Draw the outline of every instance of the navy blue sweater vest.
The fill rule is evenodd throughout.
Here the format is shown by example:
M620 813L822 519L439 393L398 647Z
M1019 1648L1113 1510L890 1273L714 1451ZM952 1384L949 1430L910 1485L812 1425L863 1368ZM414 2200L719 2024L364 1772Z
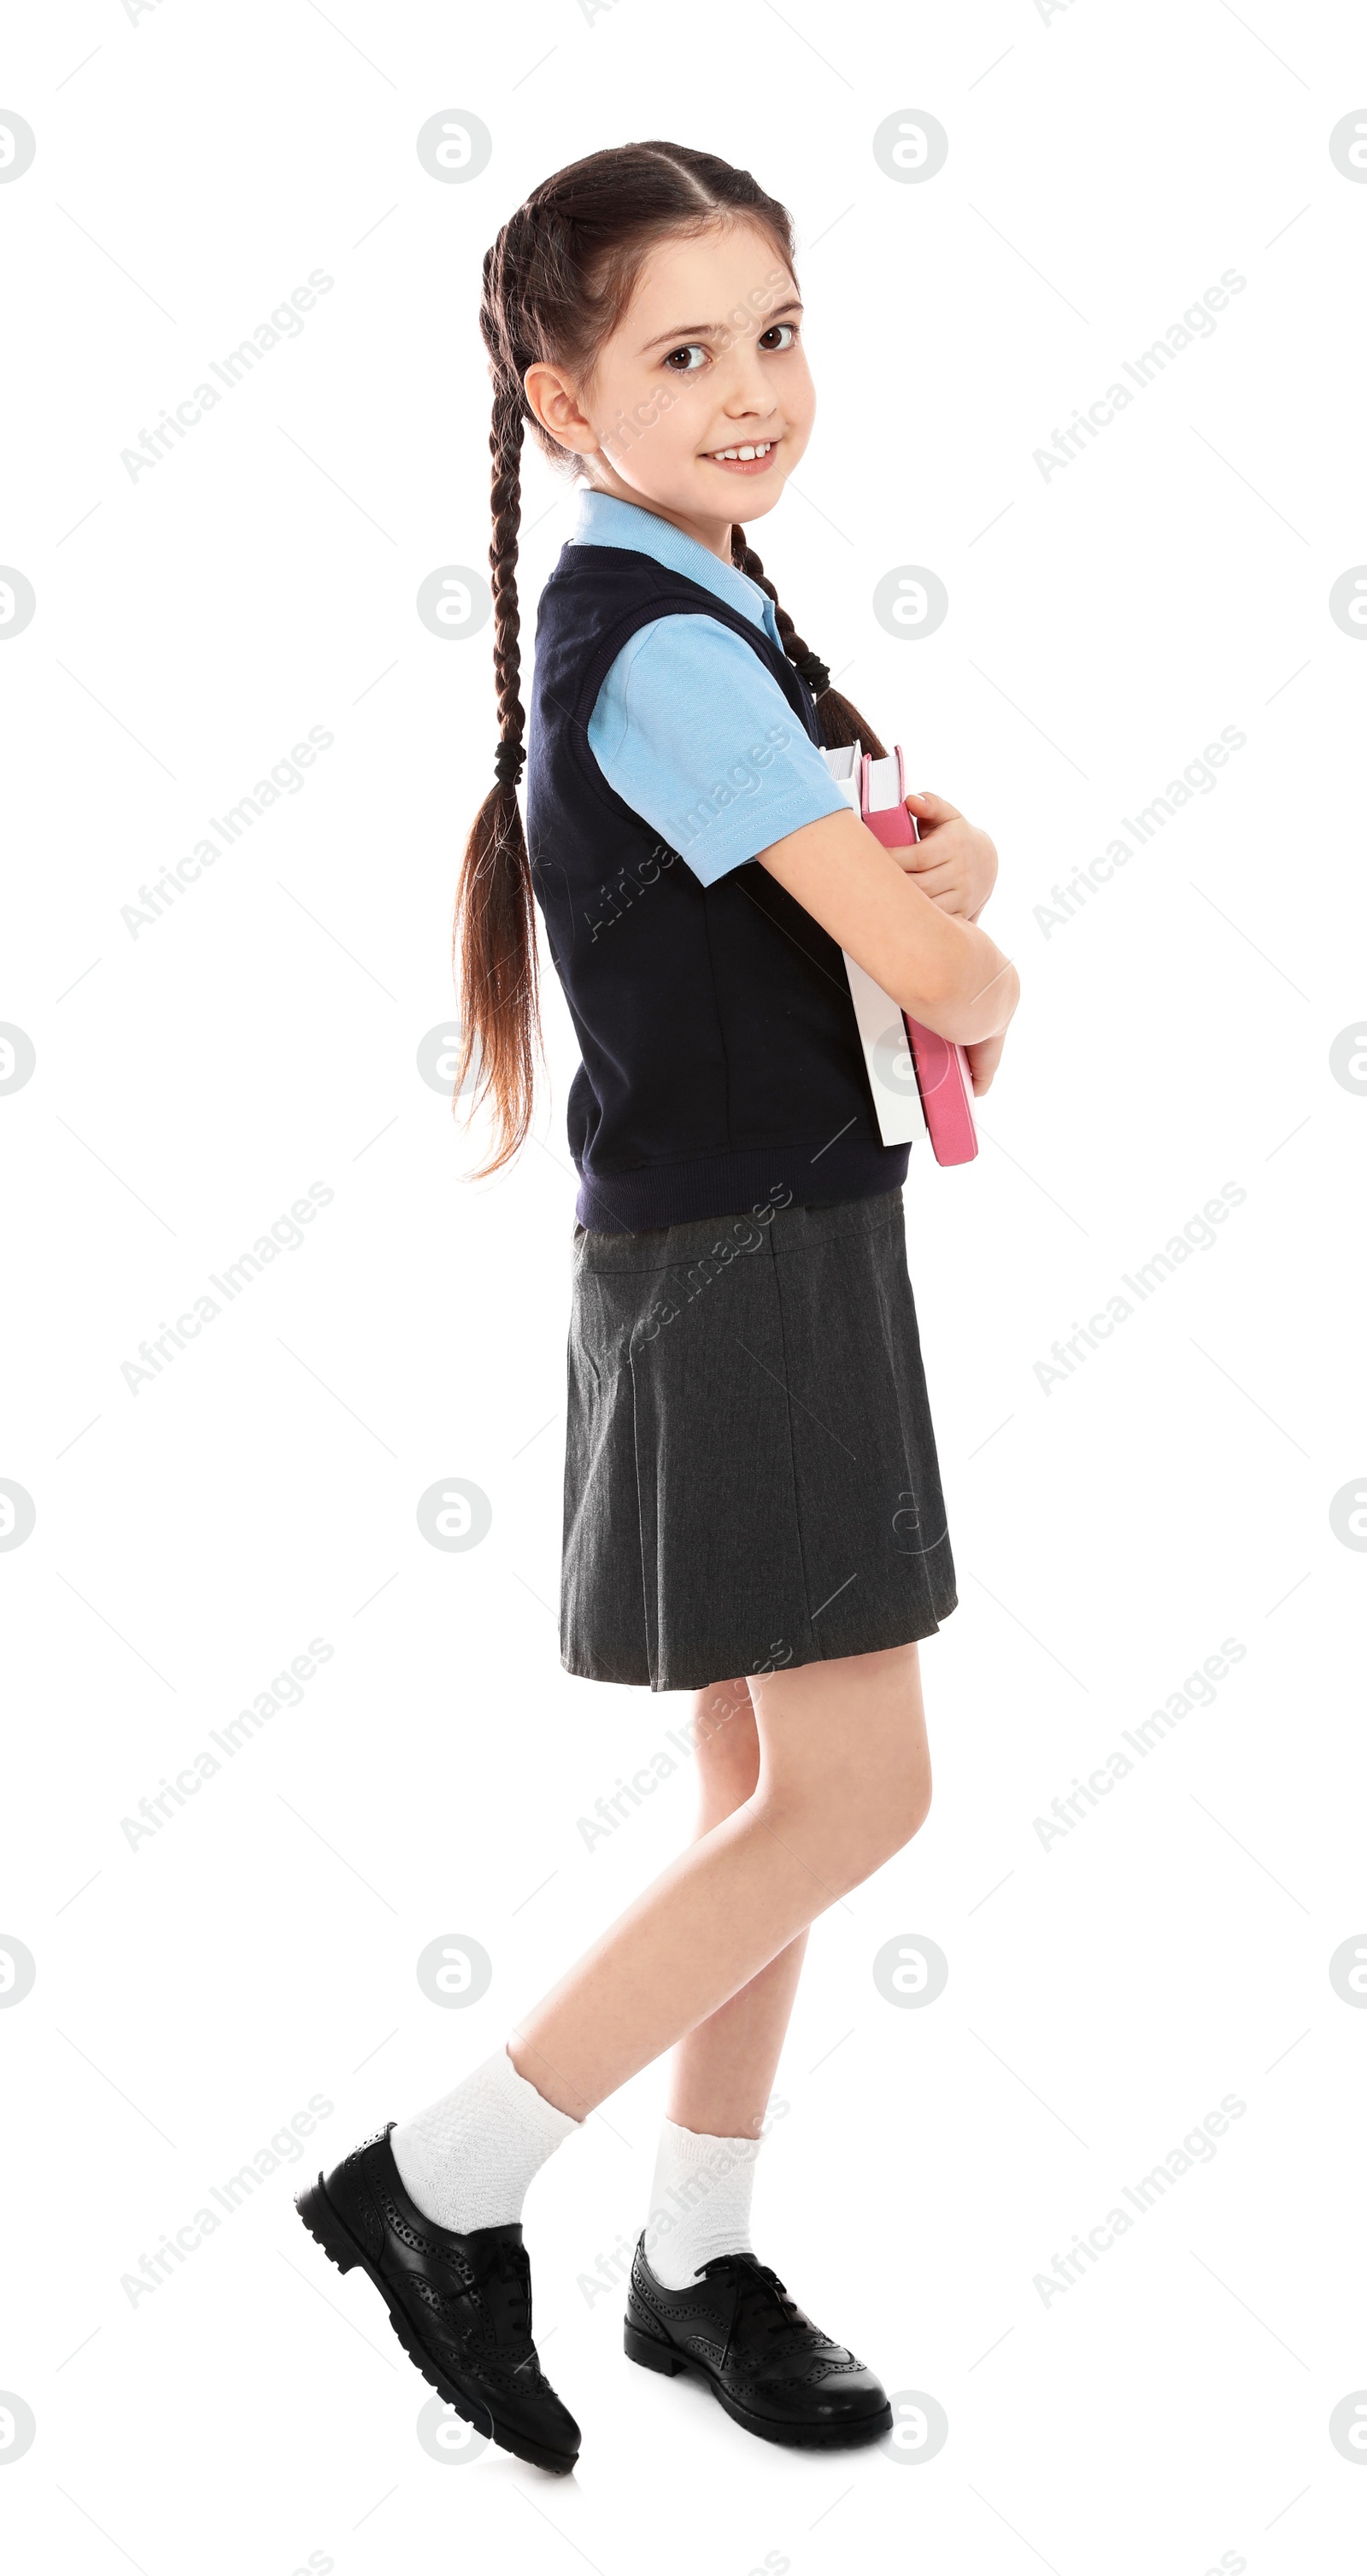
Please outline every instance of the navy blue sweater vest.
M635 550L567 542L540 598L528 738L527 830L534 889L582 1053L568 1096L568 1143L581 1182L575 1213L585 1227L614 1234L740 1212L759 1204L826 1204L901 1187L910 1149L881 1143L840 946L755 860L735 868L708 889L605 780L586 737L598 692L615 657L637 628L666 614L705 612L734 629L764 661L810 739L822 738L810 688L764 630L702 586Z

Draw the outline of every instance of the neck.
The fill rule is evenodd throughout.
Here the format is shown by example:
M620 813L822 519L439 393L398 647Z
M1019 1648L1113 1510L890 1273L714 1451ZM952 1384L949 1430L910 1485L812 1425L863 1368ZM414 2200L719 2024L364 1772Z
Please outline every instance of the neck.
M659 517L701 545L723 563L732 564L731 537L732 520L696 517L655 501L624 482L602 455L598 454L591 460L587 489L603 492Z

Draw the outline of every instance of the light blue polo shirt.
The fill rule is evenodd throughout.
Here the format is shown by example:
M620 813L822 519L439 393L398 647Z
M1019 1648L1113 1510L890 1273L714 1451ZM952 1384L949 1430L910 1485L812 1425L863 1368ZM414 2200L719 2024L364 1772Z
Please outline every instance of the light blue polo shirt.
M691 867L705 887L805 823L846 809L846 800L770 672L740 636L707 613L665 615L639 628L616 657L599 691L588 727L588 742L608 783ZM700 585L762 627L783 650L772 604L757 584L655 513L581 486L570 542L619 547L647 554Z

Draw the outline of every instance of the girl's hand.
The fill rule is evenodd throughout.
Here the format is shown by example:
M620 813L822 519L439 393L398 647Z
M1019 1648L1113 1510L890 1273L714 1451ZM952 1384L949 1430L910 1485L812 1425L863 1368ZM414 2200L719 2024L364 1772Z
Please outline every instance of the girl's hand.
M975 1097L979 1097L990 1088L1002 1054L1006 1032L1002 1031L993 1037L968 1045L965 1049Z
M960 812L944 799L930 792L910 793L905 800L922 836L917 842L892 852L907 872L916 876L924 892L946 911L975 922L992 891L997 875L997 850L986 833L968 823Z

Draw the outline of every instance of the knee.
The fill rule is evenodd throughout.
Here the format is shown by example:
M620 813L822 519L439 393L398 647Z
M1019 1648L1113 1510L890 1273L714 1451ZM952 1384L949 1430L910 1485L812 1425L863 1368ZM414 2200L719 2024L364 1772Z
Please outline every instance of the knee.
M871 1874L908 1845L927 1820L931 1802L931 1776L928 1762L922 1759L899 1765L876 1784L876 1795L866 1807L862 1805L855 1822L852 1857L858 1865L854 1884Z
M775 1802L775 1827L835 1894L846 1893L881 1867L912 1840L926 1820L931 1803L931 1779L928 1760L908 1757L859 1776L858 1780L812 1786L796 1801Z

